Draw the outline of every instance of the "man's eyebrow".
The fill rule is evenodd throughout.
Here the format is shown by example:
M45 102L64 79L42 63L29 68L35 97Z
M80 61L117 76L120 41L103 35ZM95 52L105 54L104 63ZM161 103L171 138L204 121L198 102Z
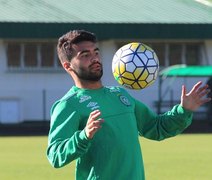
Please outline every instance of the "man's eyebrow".
M80 55L84 53L87 53L91 51L89 50L82 50L84 51L80 51L79 54ZM99 48L95 48L94 51L99 51Z
M80 51L78 54L80 55L84 53L88 53L90 51L88 50L82 50L84 51Z
M99 48L95 48L94 51L99 51Z

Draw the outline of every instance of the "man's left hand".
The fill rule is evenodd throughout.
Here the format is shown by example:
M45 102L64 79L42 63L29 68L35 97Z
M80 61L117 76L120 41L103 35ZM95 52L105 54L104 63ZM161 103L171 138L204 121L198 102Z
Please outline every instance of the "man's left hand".
M205 96L211 91L208 89L208 85L205 85L201 87L202 83L201 81L197 83L193 86L193 87L191 91L187 93L186 90L186 88L183 84L182 88L181 101L181 106L188 110L193 111L197 110L200 106L210 101L212 99Z

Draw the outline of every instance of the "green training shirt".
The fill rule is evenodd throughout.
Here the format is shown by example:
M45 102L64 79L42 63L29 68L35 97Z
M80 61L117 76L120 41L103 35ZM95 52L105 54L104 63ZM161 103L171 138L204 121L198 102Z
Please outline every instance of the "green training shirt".
M191 123L192 117L192 112L186 110L179 105L174 106L172 110L162 115L157 115L148 108L142 103L130 96L124 88L116 87L103 87L99 89L92 90L86 89L81 89L74 86L70 90L65 96L54 104L51 111L51 124L49 134L48 143L47 156L51 164L56 168L62 167L76 159L76 179L79 180L109 180L113 179L120 180L145 180L143 163L141 150L139 142L139 135L152 140L162 140L176 135L180 133ZM84 130L89 114L96 109L101 110L101 118L105 120L101 128L90 141L86 136Z

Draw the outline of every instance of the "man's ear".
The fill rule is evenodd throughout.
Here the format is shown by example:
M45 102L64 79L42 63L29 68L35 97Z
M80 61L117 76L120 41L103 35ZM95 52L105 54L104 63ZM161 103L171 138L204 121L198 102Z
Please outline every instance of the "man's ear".
M70 62L63 62L63 67L66 71L70 71L68 70L72 69L71 64Z

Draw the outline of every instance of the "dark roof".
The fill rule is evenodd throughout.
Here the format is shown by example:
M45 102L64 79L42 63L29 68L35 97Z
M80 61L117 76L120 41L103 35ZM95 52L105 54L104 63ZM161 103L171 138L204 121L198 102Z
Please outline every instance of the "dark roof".
M97 33L100 39L125 38L187 38L191 39L206 38L212 38L212 0L206 0L137 0L130 1L116 0L47 0L38 0L34 1L24 0L13 0L9 1L5 0L0 0L0 37L5 38L56 38L70 29L86 29Z

